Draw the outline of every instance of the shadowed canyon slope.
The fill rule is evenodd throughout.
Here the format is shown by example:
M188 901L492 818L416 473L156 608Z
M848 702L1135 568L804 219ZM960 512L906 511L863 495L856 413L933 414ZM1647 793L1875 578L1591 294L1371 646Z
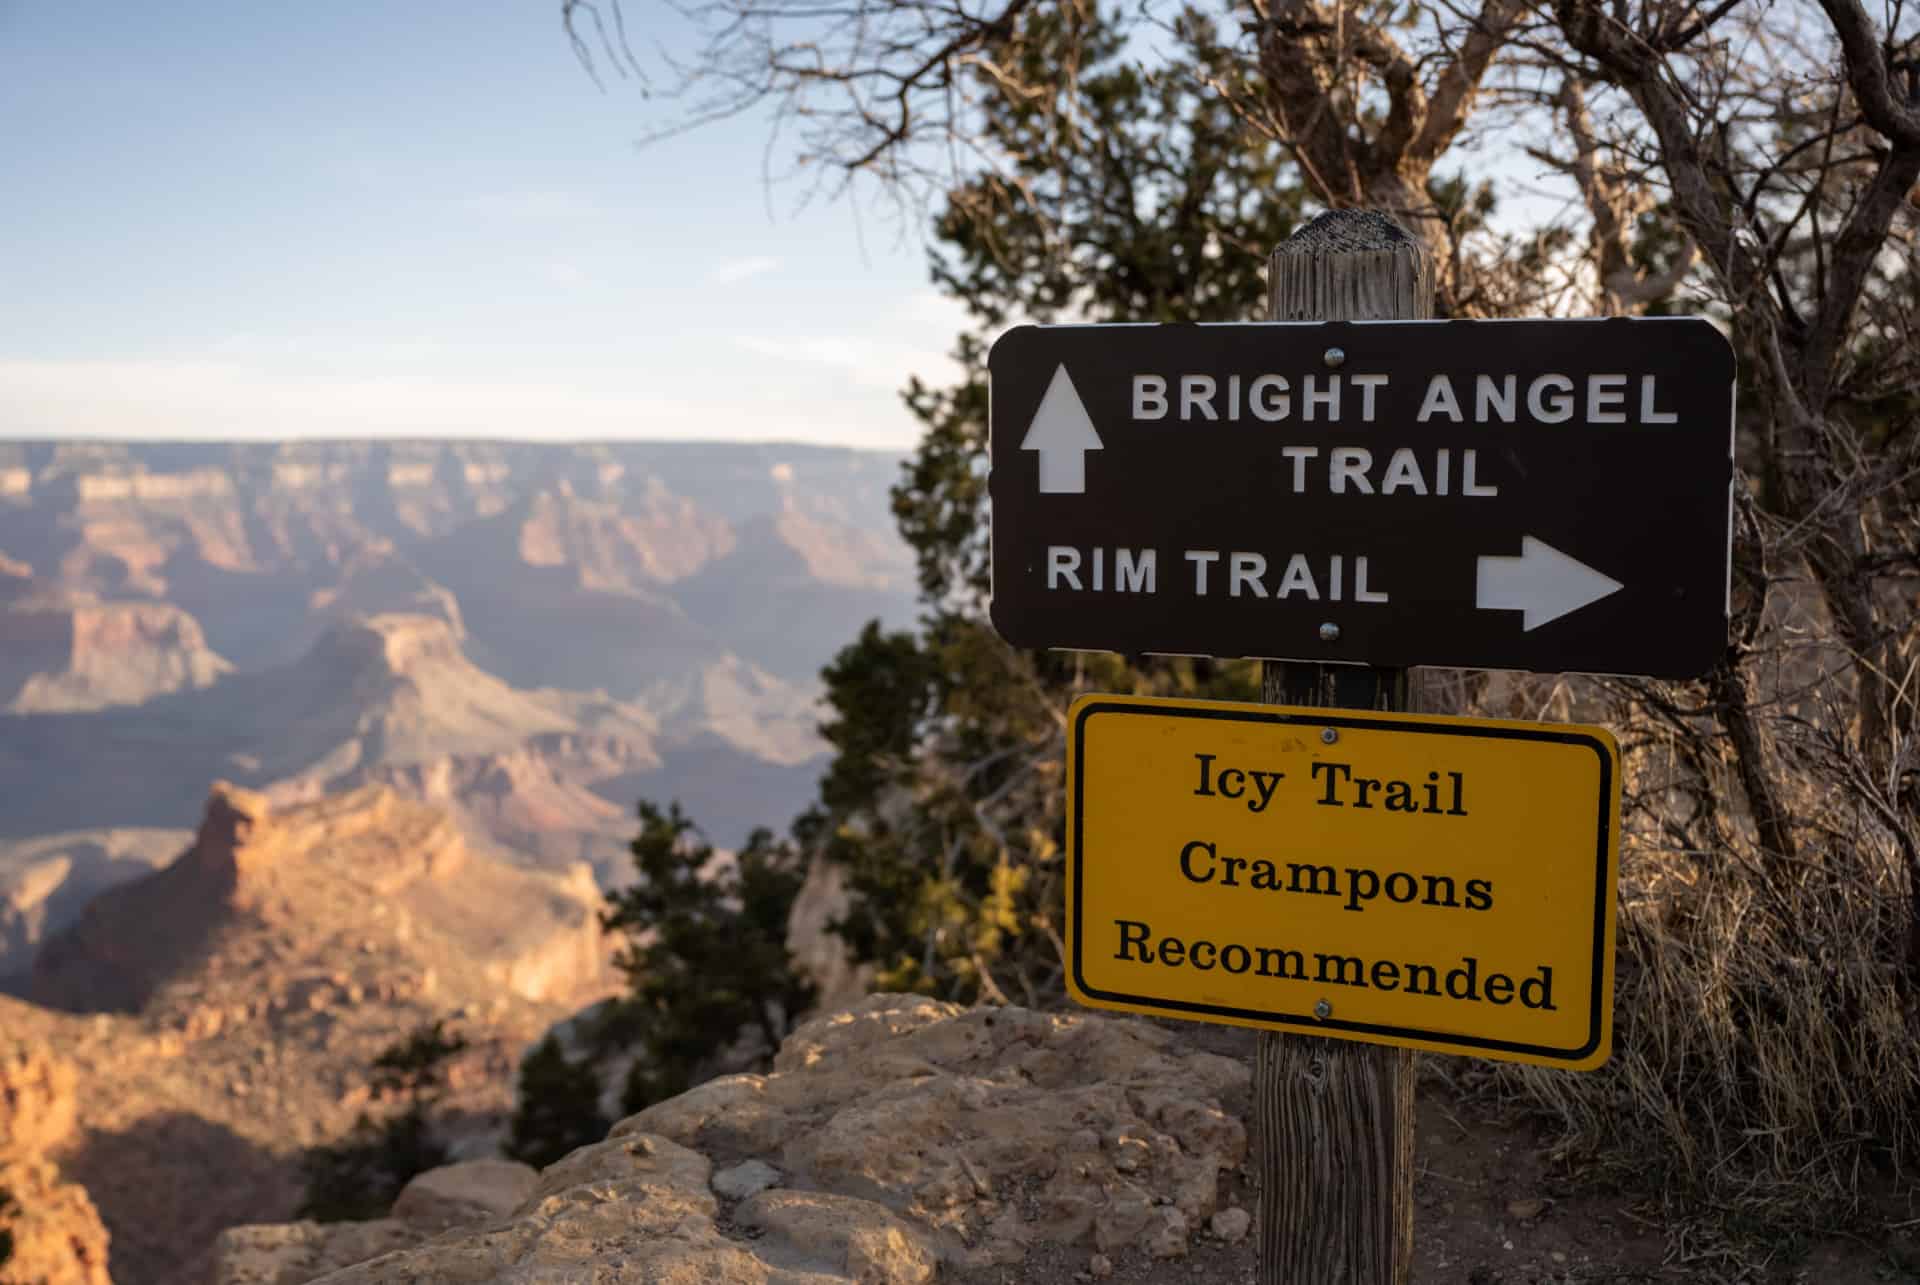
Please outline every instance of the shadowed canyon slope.
M737 845L754 824L783 825L808 802L821 762L817 672L869 617L905 626L912 604L912 559L893 531L887 494L900 465L895 455L793 446L648 443L591 445L333 442L253 445L0 443L0 778L10 800L0 819L0 978L20 974L39 940L68 921L88 894L148 867L103 856L127 846L107 833L188 828L211 780L226 779L285 803L378 783L442 806L466 829L550 870L584 859L606 883L625 881L636 798L680 799L718 844Z

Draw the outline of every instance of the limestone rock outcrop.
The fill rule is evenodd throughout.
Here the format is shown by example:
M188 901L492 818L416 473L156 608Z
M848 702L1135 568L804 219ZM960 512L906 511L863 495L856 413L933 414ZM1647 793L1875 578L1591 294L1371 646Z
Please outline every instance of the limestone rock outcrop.
M539 1174L529 1166L501 1160L478 1160L445 1166L417 1176L402 1190L388 1218L361 1223L260 1225L229 1229L216 1244L213 1274L214 1285L295 1285L392 1251L412 1246L435 1234L504 1217L529 1198L539 1183Z
M76 1076L72 1067L50 1056L42 1049L0 1041L0 1157L25 1157L43 1154L69 1136L76 1122Z
M339 1285L416 1281L738 1282L742 1285L922 1285L949 1269L1018 1268L1043 1244L1178 1258L1224 1206L1221 1178L1247 1155L1246 1127L1223 1103L1243 1097L1250 1071L1239 1061L1188 1048L1167 1031L1140 1021L1002 1008L965 1009L917 996L877 995L803 1024L784 1043L771 1073L724 1076L624 1120L600 1143L577 1150L543 1172L531 1193L511 1212L316 1277L239 1275L239 1246L294 1237L286 1228L246 1228L227 1233L222 1285L291 1285L308 1278ZM378 1223L298 1236L311 1265L343 1263L345 1237L364 1245Z
M504 1160L484 1159L446 1166L418 1175L402 1190L393 1207L392 1216L416 1227L442 1230L511 1214L532 1192L539 1182L539 1173L528 1165Z
M0 1251L0 1285L112 1285L108 1271L109 1236L94 1206L83 1188L65 1181L43 1153L64 1140L75 1126L75 1077L73 1069L39 1049L0 1041Z
M109 1236L84 1188L61 1180L56 1169L46 1161L25 1161L0 1161L0 1241L10 1252L0 1263L0 1285L112 1285L108 1269Z

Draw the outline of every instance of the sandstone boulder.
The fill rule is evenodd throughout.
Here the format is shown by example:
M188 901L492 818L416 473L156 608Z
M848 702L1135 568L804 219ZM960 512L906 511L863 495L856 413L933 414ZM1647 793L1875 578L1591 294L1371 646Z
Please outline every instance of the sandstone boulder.
M417 1176L402 1191L389 1218L357 1223L321 1223L306 1221L292 1224L244 1226L222 1232L213 1252L212 1285L300 1285L346 1267L411 1247L447 1230L489 1222L511 1212L531 1195L540 1177L531 1167L506 1161L484 1160L448 1165Z
M225 1229L214 1243L211 1285L302 1285L340 1269L420 1242L421 1232L392 1218L360 1223L321 1223L306 1221L289 1224L243 1226Z
M724 1198L739 1201L781 1184L782 1176L778 1170L756 1158L714 1173L711 1184L716 1193Z
M1250 1072L1241 1062L1186 1048L1170 1034L1145 1022L1005 1007L966 1009L916 996L878 995L801 1025L783 1044L770 1074L723 1076L620 1122L604 1142L577 1150L546 1170L526 1198L508 1214L320 1277L332 1285L411 1281L777 1282L781 1285L922 1285L947 1268L1019 1267L1042 1244L1176 1258L1223 1209L1219 1178L1246 1157L1246 1128L1221 1102L1244 1091ZM300 1277L228 1277L220 1279L290 1285ZM1215 1230L1244 1232L1230 1212ZM417 1181L436 1188L455 1184L431 1175Z
M394 1203L392 1216L414 1227L434 1232L508 1215L529 1196L539 1181L539 1173L528 1165L503 1160L481 1159L445 1166L419 1175L407 1184Z

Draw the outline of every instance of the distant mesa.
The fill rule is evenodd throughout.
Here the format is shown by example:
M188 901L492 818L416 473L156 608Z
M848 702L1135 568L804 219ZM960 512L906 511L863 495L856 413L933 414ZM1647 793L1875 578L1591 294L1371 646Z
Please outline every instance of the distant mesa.
M31 598L0 607L0 710L18 713L78 712L142 704L162 694L211 686L234 668L211 650L198 622L182 608L162 602L37 602Z
M228 674L210 689L173 693L133 709L18 719L0 747L0 773L25 783L19 804L0 818L14 842L0 842L0 873L27 860L10 854L44 835L93 826L181 825L192 818L183 805L219 775L284 802L301 802L376 782L447 808L468 830L520 853L527 863L554 870L584 859L610 880L627 877L636 798L699 797L710 835L723 844L738 843L752 824L782 824L806 802L821 753L813 695L718 651L686 681L645 685L634 702L563 690L514 688L471 660L453 623L434 616L384 614L336 621L294 662L261 672ZM753 778L753 790L729 776L709 780L717 770Z
M467 632L458 600L450 590L431 579L384 541L346 555L336 579L311 591L306 601L307 615L284 639L277 658L289 661L306 652L329 628L356 618L395 614L434 617L446 622L455 640L464 640Z
M689 501L661 489L647 494L639 504L620 505L583 499L562 486L563 490L539 492L498 518L514 533L518 557L529 566L567 566L576 569L580 583L588 588L617 589L672 583L731 550L736 539L728 523L702 512Z

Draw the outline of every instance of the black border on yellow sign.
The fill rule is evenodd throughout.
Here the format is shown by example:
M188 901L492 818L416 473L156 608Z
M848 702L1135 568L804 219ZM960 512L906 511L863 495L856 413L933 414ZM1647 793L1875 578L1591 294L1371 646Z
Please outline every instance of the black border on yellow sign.
M1299 1032L1337 1037L1344 1032L1369 1035L1380 1043L1414 1042L1423 1047L1444 1046L1467 1054L1475 1050L1500 1051L1546 1062L1580 1063L1592 1057L1606 1035L1608 971L1605 966L1609 927L1614 761L1606 743L1587 731L1543 725L1532 727L1431 717L1408 721L1383 713L1285 707L1268 711L1236 705L1139 700L1120 697L1089 697L1075 703L1071 729L1074 770L1068 787L1072 806L1072 878L1069 895L1071 945L1069 965L1077 989L1091 999L1179 1015L1194 1014L1261 1025L1284 1025ZM1313 1015L1231 1007L1102 990L1088 985L1081 966L1085 939L1082 918L1084 876L1085 727L1099 713L1143 713L1151 716L1464 736L1585 746L1597 754L1601 772L1596 830L1592 978L1588 1037L1581 1046L1571 1049L1398 1026L1317 1018Z

